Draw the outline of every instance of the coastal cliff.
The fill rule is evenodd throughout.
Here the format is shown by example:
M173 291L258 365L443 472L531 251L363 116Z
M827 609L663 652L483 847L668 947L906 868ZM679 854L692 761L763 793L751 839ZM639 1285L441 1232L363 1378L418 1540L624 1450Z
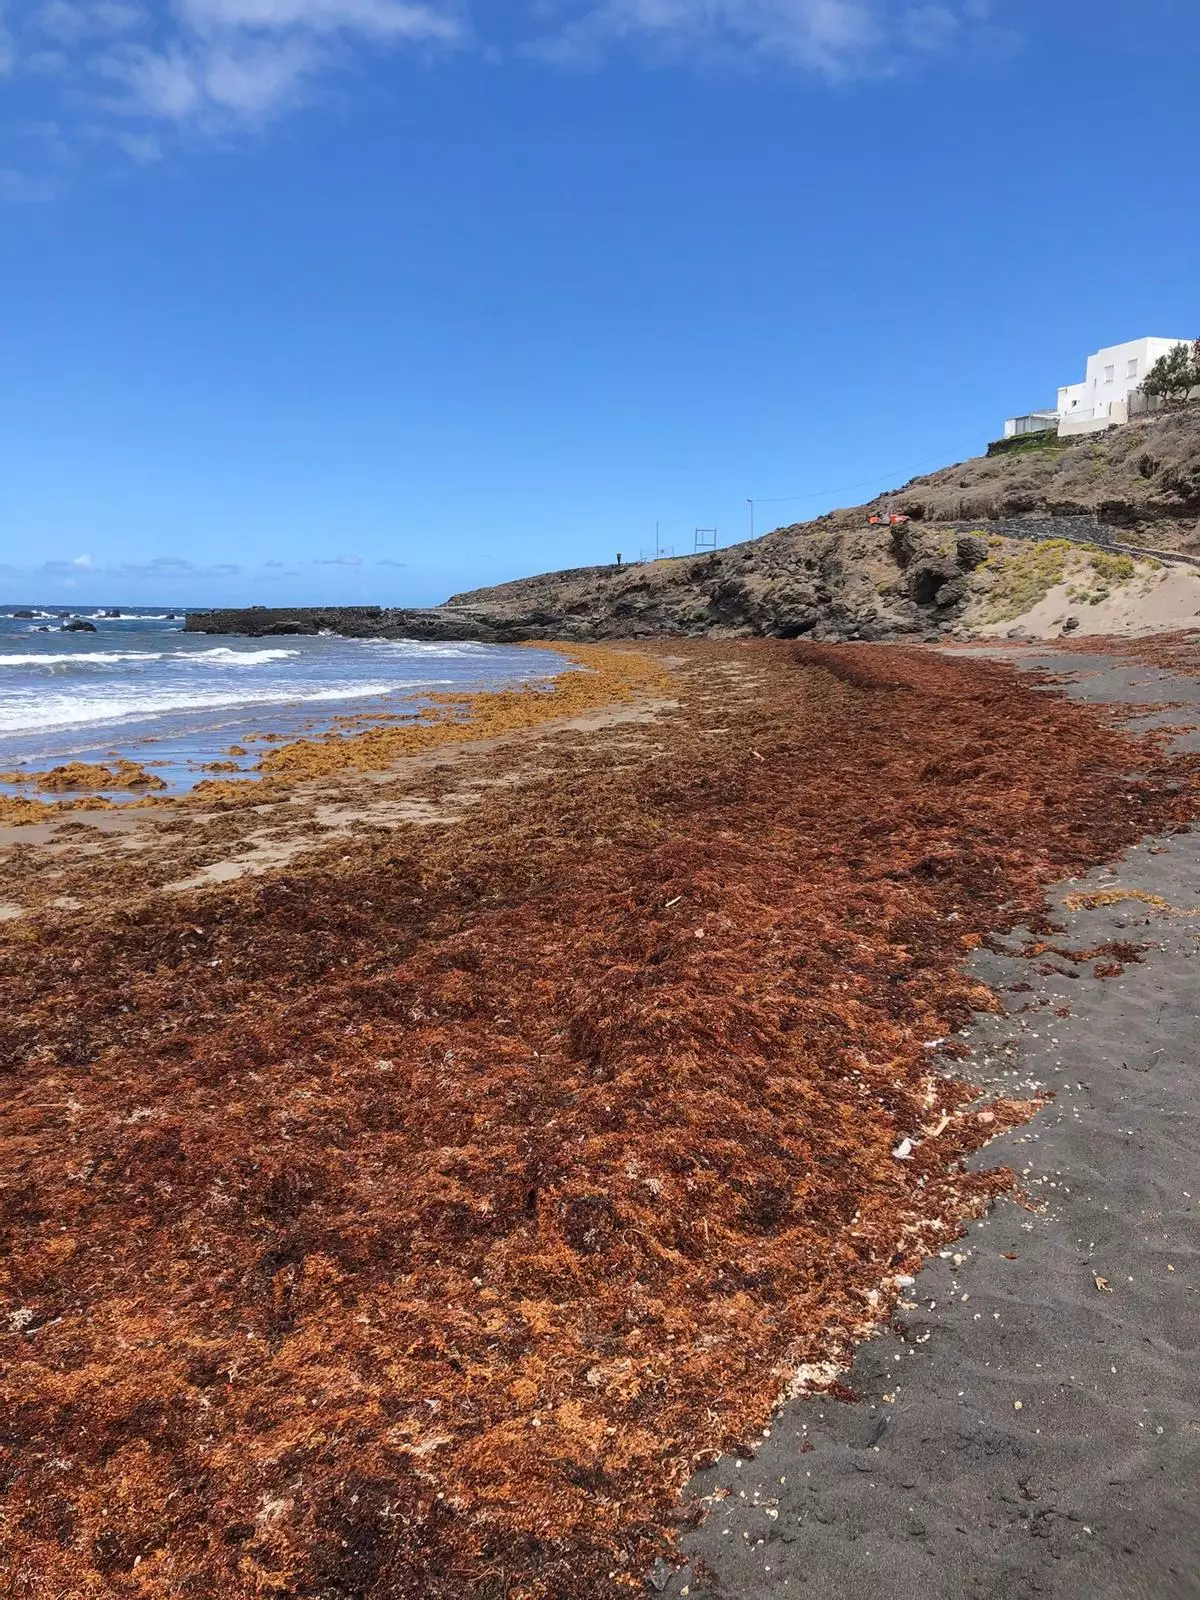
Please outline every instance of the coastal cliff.
M457 594L435 608L325 607L211 611L187 616L189 631L259 636L329 631L352 637L499 642L544 639L589 641L657 636L865 638L962 634L985 614L1003 562L1024 546L1058 541L1197 563L1200 546L1200 405L1095 435L1066 441L1046 434L995 445L988 454L917 478L863 506L840 510L716 551L642 563L585 567L539 575Z

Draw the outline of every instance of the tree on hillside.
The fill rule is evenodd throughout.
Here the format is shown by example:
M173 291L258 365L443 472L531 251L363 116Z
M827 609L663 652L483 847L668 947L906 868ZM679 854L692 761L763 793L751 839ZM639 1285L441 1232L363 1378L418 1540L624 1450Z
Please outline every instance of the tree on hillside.
M1142 389L1146 395L1160 397L1167 402L1186 399L1191 389L1200 384L1200 341L1191 344L1179 343L1154 363L1143 382Z

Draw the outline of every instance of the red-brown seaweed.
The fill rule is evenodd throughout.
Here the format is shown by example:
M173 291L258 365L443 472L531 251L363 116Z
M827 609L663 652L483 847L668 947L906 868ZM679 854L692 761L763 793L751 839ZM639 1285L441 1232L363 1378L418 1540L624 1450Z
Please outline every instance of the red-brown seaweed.
M1033 1106L978 1100L970 1085L932 1071L928 1046L996 1002L961 969L972 947L1041 909L1043 885L1112 857L1148 830L1185 826L1195 810L1194 766L995 665L895 647L672 643L679 701L636 751L614 731L546 740L544 771L520 786L497 786L453 828L364 834L284 871L202 892L148 895L6 925L0 944L4 1266L3 1592L36 1600L234 1600L263 1595L374 1600L585 1600L625 1589L668 1544L692 1466L750 1440L798 1371L830 1376L895 1301L902 1276L1013 1182L1007 1172L968 1170L965 1158Z

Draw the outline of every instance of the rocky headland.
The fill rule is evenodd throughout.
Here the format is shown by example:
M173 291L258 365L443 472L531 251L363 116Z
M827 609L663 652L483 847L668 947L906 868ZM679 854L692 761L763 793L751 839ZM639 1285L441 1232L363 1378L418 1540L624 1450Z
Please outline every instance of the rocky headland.
M554 572L456 594L436 608L329 607L232 610L189 614L190 631L260 636L328 631L348 636L508 642L533 639L592 640L661 636L865 638L965 636L996 615L995 592L1025 546L1067 543L1195 565L1200 559L1200 406L1193 406L1093 436L1066 440L1047 435L997 443L988 454L924 475L862 506L838 510L717 551L635 564L594 566Z

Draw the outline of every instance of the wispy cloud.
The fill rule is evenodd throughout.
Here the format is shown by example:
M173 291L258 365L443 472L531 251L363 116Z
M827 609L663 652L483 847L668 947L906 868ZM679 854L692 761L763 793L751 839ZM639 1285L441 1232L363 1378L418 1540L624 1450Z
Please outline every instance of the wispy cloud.
M407 568L407 563L405 562L384 558L377 561L376 565L384 567L397 568Z
M0 74L22 74L45 102L44 121L17 130L16 148L0 171L0 198L39 200L53 193L82 146L105 147L142 166L160 160L180 139L231 139L315 98L333 73L365 56L403 48L423 54L474 45L502 64L507 53L535 57L550 67L593 70L620 56L653 62L692 61L749 66L762 63L836 81L864 74L894 74L924 57L965 50L1002 32L989 20L994 0L512 0L473 23L466 0L0 0ZM507 35L502 49L488 39L485 22Z
M548 11L555 22L527 47L530 53L549 61L576 67L593 66L620 51L667 60L683 58L785 64L833 79L895 70L904 58L942 50L987 21L988 0L945 0L941 3L914 4L909 0L557 0Z
M532 43L531 50L546 59L569 65L593 65L616 50L632 49L670 56L696 53L730 55L770 53L825 72L838 70L850 55L861 56L876 44L880 24L878 0L600 0L599 4L565 5L559 25Z
M125 92L115 107L128 115L211 128L225 128L240 123L259 123L307 98L320 74L342 62L355 44L378 47L400 43L448 45L460 38L461 25L454 13L426 0L177 0L168 26L162 26L161 15L112 43L93 65Z
M310 97L324 74L350 60L356 49L380 50L401 46L448 47L461 41L466 31L458 0L12 0L6 9L0 0L0 73L19 72L41 79L47 95L88 111L77 127L82 136L118 145L132 160L145 163L160 154L160 133L227 135L239 127L259 125Z
M168 579L187 579L236 576L242 571L238 565L227 563L202 566L180 557L157 557L144 562L97 562L89 555L84 554L71 558L51 558L23 568L10 567L5 570L23 573L31 578L44 577L75 580L81 577L100 577Z
M359 567L363 565L363 557L356 555L340 555L335 557L315 559L314 564L328 566Z
M71 46L90 38L102 38L134 30L146 22L147 14L142 6L111 0L45 0L30 9L29 30L32 34L42 34L61 46Z

